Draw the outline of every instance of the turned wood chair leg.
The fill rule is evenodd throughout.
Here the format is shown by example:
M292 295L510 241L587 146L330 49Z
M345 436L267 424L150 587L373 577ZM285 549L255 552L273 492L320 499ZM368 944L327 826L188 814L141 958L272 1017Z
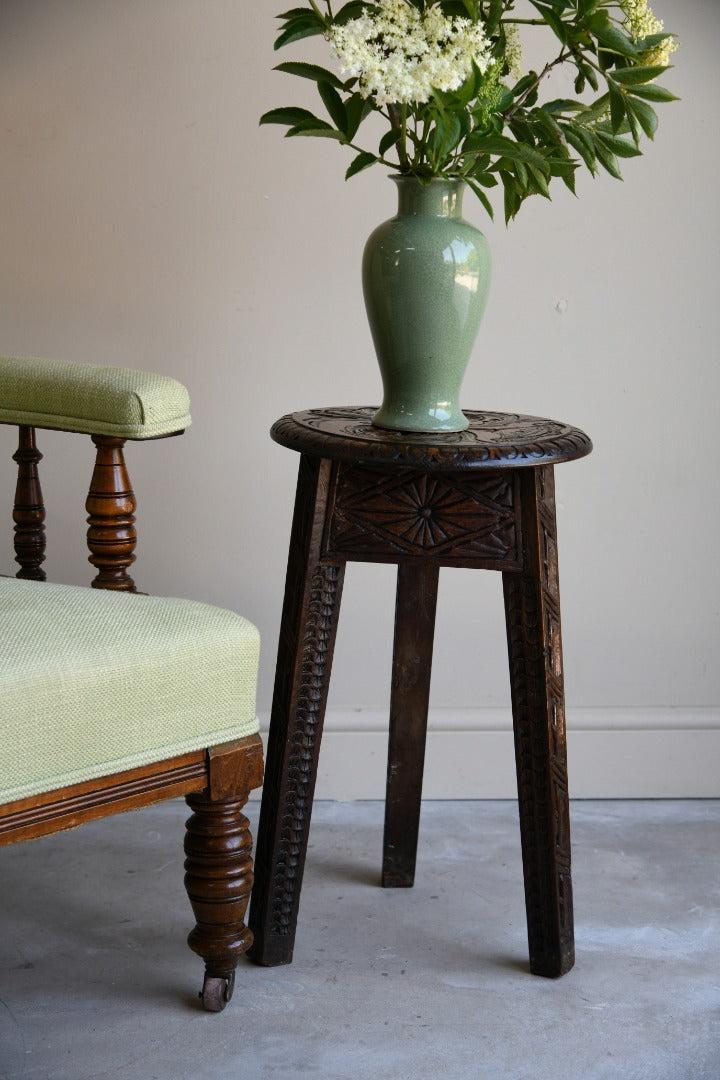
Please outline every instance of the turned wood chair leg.
M390 724L383 852L382 885L386 887L411 887L414 883L419 827L435 620L439 573L438 564L416 561L398 564L398 573L390 714Z
M343 584L344 564L320 562L330 462L301 456L286 581L268 745L266 749L266 772L256 850L255 880L250 913L254 942L248 954L255 962L267 966L290 963L292 959L320 745Z
M503 574L515 737L521 835L531 972L556 978L573 968L574 950L568 785L553 471L551 465L522 473L522 517L524 571Z
M19 465L13 515L15 560L20 566L16 578L43 581L47 579L41 565L45 559L45 510L39 477L38 465L43 456L37 448L34 428L30 426L20 426L18 448L12 459Z
M185 885L197 923L188 938L188 944L205 962L205 978L200 995L206 1010L220 1012L231 998L237 962L252 942L252 934L244 922L253 881L251 849L252 843L248 820L242 812L250 791L262 784L262 745L259 736L251 736L230 748L222 747L209 751L210 782L207 791L186 796L186 802L193 812L186 824L185 851Z
M87 544L90 551L89 560L98 571L91 587L106 589L136 592L134 580L126 571L135 560L136 532L134 527L136 503L124 459L123 449L126 439L94 434L91 438L97 449L95 464L86 505L88 520Z

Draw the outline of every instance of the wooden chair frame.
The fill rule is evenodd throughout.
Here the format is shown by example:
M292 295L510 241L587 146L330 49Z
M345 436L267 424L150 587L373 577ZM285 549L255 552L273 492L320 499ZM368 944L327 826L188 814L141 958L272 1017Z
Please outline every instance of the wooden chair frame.
M249 822L242 812L250 792L263 782L262 742L257 734L246 738L74 785L0 806L0 846L42 836L122 811L139 808L171 797L184 796L192 813L185 826L185 884L196 922L187 943L205 962L205 977L201 997L206 1010L222 1011L232 994L236 964L253 940L244 920L253 880ZM136 558L135 499L124 458L125 439L104 435L91 436L97 451L87 500L89 560L97 572L92 584L94 588L136 592L135 582L127 571ZM13 457L19 467L13 515L15 558L20 567L15 577L39 581L45 581L45 511L38 467L42 459L33 426L19 426L19 446Z

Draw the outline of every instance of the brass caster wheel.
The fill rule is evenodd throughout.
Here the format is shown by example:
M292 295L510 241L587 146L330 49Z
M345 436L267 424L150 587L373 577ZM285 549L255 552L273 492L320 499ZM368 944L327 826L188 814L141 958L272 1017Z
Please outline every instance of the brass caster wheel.
M234 970L229 976L212 976L206 973L202 990L199 995L202 1001L204 1009L211 1012L222 1012L231 998L233 993L235 978Z

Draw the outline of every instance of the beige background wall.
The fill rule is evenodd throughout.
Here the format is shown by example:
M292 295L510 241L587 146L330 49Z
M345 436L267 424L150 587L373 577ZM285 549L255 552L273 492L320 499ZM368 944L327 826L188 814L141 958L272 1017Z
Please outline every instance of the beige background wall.
M271 421L288 411L315 405L377 402L380 389L357 281L362 244L374 225L393 212L393 190L380 169L343 183L348 155L329 141L283 140L281 129L257 127L258 114L313 90L271 70L275 3L216 0L3 0L0 17L0 351L156 369L184 380L192 393L194 425L182 439L130 448L128 458L140 503L138 581L148 591L189 595L240 609L260 626L265 641L259 707L268 710L297 459L266 437ZM669 84L684 100L661 110L660 133L643 158L627 163L624 183L580 176L578 201L560 189L554 202L533 201L510 228L489 222L469 195L465 212L488 234L495 259L492 294L463 397L467 406L550 415L582 426L596 442L591 458L558 469L559 520L573 793L579 794L719 794L720 719L717 440L720 234L717 208L720 8L714 0L656 0L656 11L683 40ZM442 579L434 679L429 795L513 793L505 651L499 576L447 570ZM393 576L391 568L350 566L333 679L322 785L325 794L372 795L381 791L384 713L389 681ZM59 580L86 582L83 502L91 455L84 440L47 434L42 440L50 535L48 569ZM12 431L0 430L0 469L8 494L2 552L6 570L11 561L10 510Z

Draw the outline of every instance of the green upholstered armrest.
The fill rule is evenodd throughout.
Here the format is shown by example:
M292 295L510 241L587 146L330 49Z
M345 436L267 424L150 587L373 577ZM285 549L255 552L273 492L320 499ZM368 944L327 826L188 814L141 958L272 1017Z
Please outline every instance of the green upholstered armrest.
M170 377L135 370L40 359L0 357L0 423L46 428L140 440L160 437L182 431L191 423L188 392L182 384Z

